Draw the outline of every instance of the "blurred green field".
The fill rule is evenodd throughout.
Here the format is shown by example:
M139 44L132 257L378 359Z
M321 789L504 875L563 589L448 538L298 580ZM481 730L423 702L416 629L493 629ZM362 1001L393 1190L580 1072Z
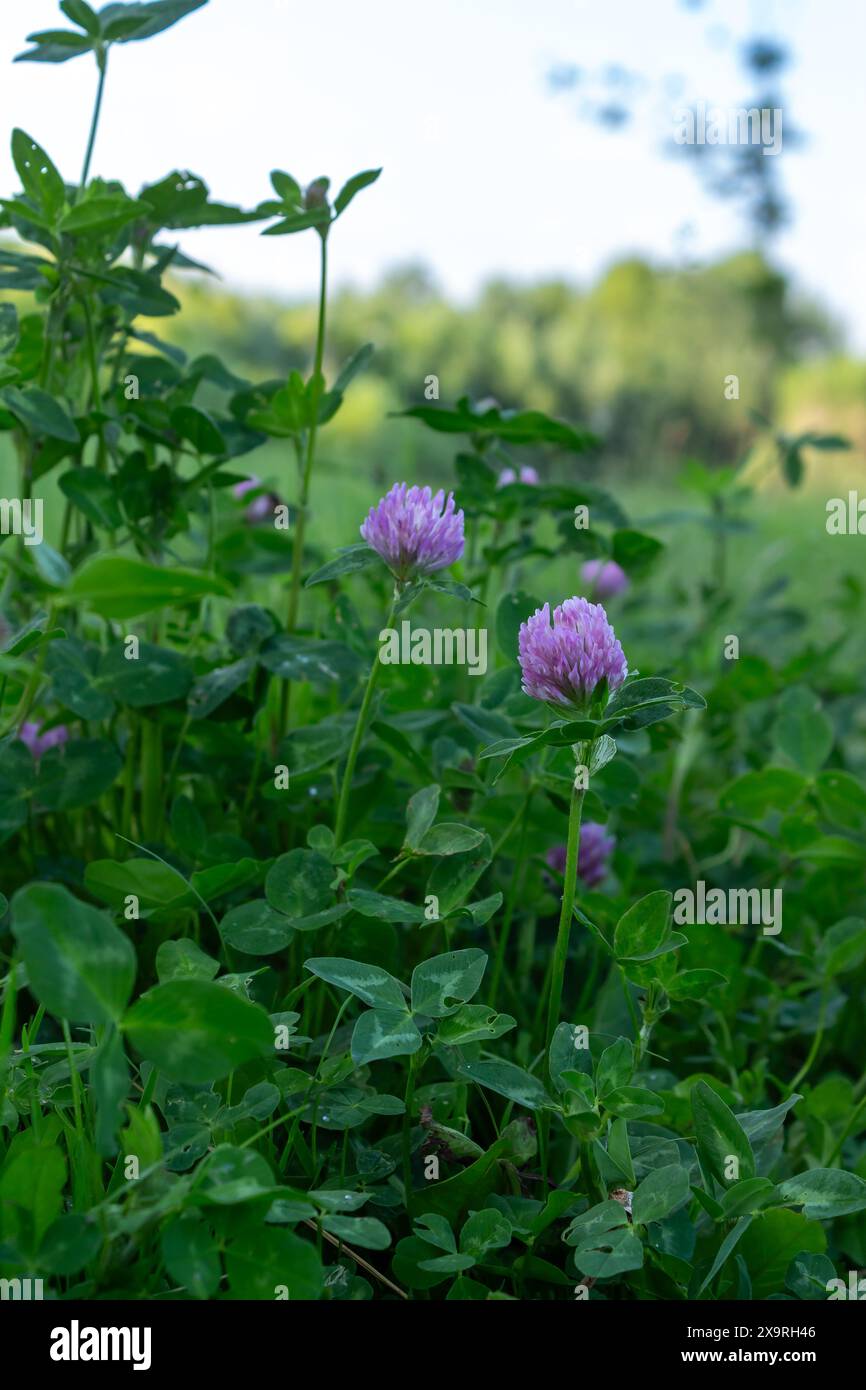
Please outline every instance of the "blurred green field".
M476 401L494 393L508 407L535 407L596 432L604 445L595 457L522 458L539 465L544 482L593 484L612 492L633 523L665 542L668 549L647 583L671 604L701 614L701 585L718 561L710 534L697 518L708 502L680 485L691 459L712 468L736 466L753 449L757 486L748 508L750 528L729 534L726 565L735 600L782 583L785 601L814 613L816 634L827 628L827 612L846 575L862 573L861 538L826 534L825 501L858 485L866 449L866 365L846 357L832 324L758 255L746 252L689 272L627 260L614 265L587 289L561 283L518 286L493 281L467 306L448 303L422 268L397 269L370 292L338 291L330 315L325 368L328 379L366 341L376 349L322 440L312 487L309 545L325 553L355 541L366 510L397 480L453 487L456 437L433 433L394 415L424 397L424 382L436 371L443 405L466 393ZM189 358L217 352L240 377L252 381L282 380L291 369L308 372L315 320L313 305L240 296L198 275L172 281L184 311L174 318L146 321L147 329ZM773 435L809 430L848 437L849 451L809 451L803 487L793 492L780 481ZM231 472L255 476L290 504L299 496L292 448L274 441L233 462ZM579 589L577 554L574 561L529 562L514 579L540 597L558 598ZM65 502L56 485L63 464L36 487L45 502L45 539L50 545L59 539ZM18 495L17 467L8 434L0 434L0 492ZM280 579L262 576L244 586L280 611ZM218 525L236 523L241 506L221 492ZM727 400L724 383L737 368L740 397ZM225 400L205 386L201 402L221 408ZM32 308L27 295L12 295L22 316ZM671 513L694 513L696 519L673 522Z
M830 536L826 529L826 498L837 493L819 482L815 472L801 491L793 492L775 484L756 491L748 507L748 529L731 533L728 542L728 574L733 593L741 599L767 586L784 583L787 601L814 615L815 633L827 637L828 603L839 595L846 576L865 578L862 536ZM323 450L313 479L309 542L323 552L354 543L366 512L395 481L426 482L422 461L413 462L418 430L411 422L384 420L373 462L367 450ZM666 551L647 582L656 593L676 589L698 607L701 582L712 575L713 553L707 532L697 519L702 502L675 484L619 477L607 482L603 451L597 466L582 470L594 483L612 491L634 526L648 531L666 544ZM232 471L256 475L286 501L294 502L296 491L294 456L274 441L232 464ZM580 555L573 560L530 561L519 574L523 587L543 598L566 595L579 590ZM56 482L62 467L40 483L34 494L45 499L45 539L50 545L58 540L64 503ZM16 462L7 436L0 436L0 496L17 496ZM250 590L279 606L281 580L265 576L244 581ZM438 467L433 485L454 486L446 465ZM695 513L695 520L670 521L671 513ZM221 503L230 516L239 505L226 499ZM555 538L554 519L549 519L547 540ZM556 481L565 481L565 469Z

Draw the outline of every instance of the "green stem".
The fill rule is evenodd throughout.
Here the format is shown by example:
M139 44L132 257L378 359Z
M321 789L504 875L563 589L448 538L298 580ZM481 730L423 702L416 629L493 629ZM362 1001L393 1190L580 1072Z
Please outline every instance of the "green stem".
M340 846L343 841L348 814L349 802L353 775L365 730L367 718L380 671L379 653L378 649L370 669L352 740L342 781L335 826L335 845ZM385 627L391 628L398 595L398 590L396 587Z
M70 1083L72 1092L76 1132L80 1138L84 1136L84 1128L82 1118L82 1111L80 1090L81 1086L81 1080L76 1068L70 1029L67 1019L62 1019L62 1030L70 1073Z
M411 856L408 855L404 858L399 860L381 880L376 885L374 891L378 893L395 877L404 870L411 861Z
M258 742L254 758L253 765L241 812L242 819L246 819L258 784L261 765L264 755L264 746L262 742Z
M531 784L526 798L518 808L513 817L494 845L492 851L492 859L496 859L520 821L525 821L529 801L533 794L534 788Z
M167 801L169 812L174 799L177 766L182 748L185 742L191 721L191 715L187 713L176 743L170 765L167 780Z
M311 400L311 417L306 439L306 446L301 477L300 503L293 541L293 561L287 620L287 630L292 633L296 625L299 604L306 512L315 454L318 430L318 412L322 391L321 377L326 329L327 251L327 241L322 237L321 252L320 290L318 312L316 344L313 370Z
M617 966L624 997L634 1032L634 1042L636 1047L640 1044L642 1025L635 1005L630 984L621 966Z
M521 827L502 925L499 934L490 993L490 1006L495 1009L508 945L518 890L525 878L526 866L524 858L524 849L530 811L535 787L531 787L520 811ZM512 827L509 827L505 837L507 839Z
M287 616L287 632L294 633L297 624L300 596L304 542L310 489L318 430L318 417L323 385L322 370L326 331L327 285L327 234L321 234L320 286L316 342L310 406L311 411L301 483L301 493L293 540L292 569ZM287 732L291 682L285 681L282 694L280 727Z
M822 993L817 1027L807 1056L799 1071L789 1085L788 1090L789 1096L793 1093L809 1072L816 1058L824 1037L824 1027L827 999L827 993L826 988Z
M97 61L99 69L99 79L81 180L82 189L87 184L101 110L107 69L108 49L97 52Z
M404 1196L404 1205L411 1225L412 1219L412 1200L413 1192L411 1176L411 1150L412 1108L414 1100L416 1065L417 1054L410 1055L408 1074L404 1098L405 1109L403 1118L402 1145Z
M92 313L89 299L87 295L82 295L81 300L85 321L89 368L91 377L91 399L94 410L100 411L102 406L98 357Z
M141 725L141 833L144 840L158 841L161 835L162 815L163 759L162 726L154 720L143 719Z
M831 1168L841 1154L845 1141L853 1131L866 1105L866 1095L860 1101L851 1115L827 1161L827 1166Z
M83 295L81 300L85 319L87 349L91 382L91 400L94 411L102 413L102 398L99 377L99 358L90 302L87 295ZM106 472L106 452L103 426L100 421L98 428L97 468L102 472Z
M135 758L138 726L131 715L126 745L123 796L121 823L123 835L128 838L132 833L132 820L134 801L136 777Z
M10 722L3 731L4 736L25 722L38 695L49 646L49 642L42 642L35 660L31 674ZM51 604L45 626L45 632L53 630L56 608Z
M17 1013L16 1003L17 999L17 980L16 976L17 962L14 954L9 965L9 972L6 978L2 1014L0 1018L0 1107L5 1100L7 1091L7 1078L10 1068L9 1060L13 1051L15 1028Z
M547 1017L547 1044L548 1050L559 1020L576 889L581 816L585 790L573 785L569 814L566 865L561 910L552 966ZM582 750L576 748L575 753L577 765L583 762Z

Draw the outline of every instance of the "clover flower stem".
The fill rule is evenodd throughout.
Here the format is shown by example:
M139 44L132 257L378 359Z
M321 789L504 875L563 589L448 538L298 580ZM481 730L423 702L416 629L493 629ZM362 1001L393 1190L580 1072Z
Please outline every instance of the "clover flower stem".
M338 848L342 844L347 820L352 778L365 731L368 714L379 675L380 664L378 649L369 672L342 780L335 825L335 844ZM385 627L389 629L392 625L396 605L400 590L396 585Z
M552 965L547 1017L547 1044L548 1050L559 1020L576 889L581 817L585 790L573 785L569 813L566 866L560 917ZM575 755L578 765L583 761L583 748L575 746Z

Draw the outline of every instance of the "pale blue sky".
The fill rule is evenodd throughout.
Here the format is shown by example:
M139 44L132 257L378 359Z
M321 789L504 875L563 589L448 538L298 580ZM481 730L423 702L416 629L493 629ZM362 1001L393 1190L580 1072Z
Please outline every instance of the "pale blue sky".
M93 172L123 179L131 191L179 166L199 173L220 199L251 205L268 195L268 171L283 166L303 182L325 172L337 183L358 169L383 164L380 184L361 195L332 237L334 279L368 285L394 264L423 260L450 293L463 299L496 272L525 280L560 274L584 283L615 257L632 252L668 259L688 223L690 252L708 255L735 246L743 230L730 208L704 195L683 161L668 157L676 113L695 100L735 107L751 95L735 62L737 40L761 27L788 42L796 57L783 87L792 122L809 132L807 147L779 155L796 216L777 248L786 266L836 313L857 350L866 351L866 189L864 185L866 6L856 0L728 0L692 12L671 0L452 0L328 0L215 0L162 37L114 49ZM95 66L86 58L60 66L10 63L29 31L58 25L55 0L5 0L0 9L0 126L21 125L45 146L68 179L80 171L95 82ZM314 236L261 239L252 228L187 233L181 242L191 254L216 266L229 284L293 296L310 292L316 278ZM614 63L643 73L649 82L636 125L625 134L610 136L574 116L576 94L551 95L544 76L553 66L571 63L595 73ZM5 138L0 149L0 188L16 181ZM686 78L681 95L665 95L664 80L675 73Z

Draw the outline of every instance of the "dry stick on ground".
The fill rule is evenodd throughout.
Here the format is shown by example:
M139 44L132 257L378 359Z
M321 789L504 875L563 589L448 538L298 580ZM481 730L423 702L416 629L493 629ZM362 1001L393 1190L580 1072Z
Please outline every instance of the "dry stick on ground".
M362 1268L405 1300L408 1300L408 1294L395 1284L342 1241L323 1229L320 1234L330 1243L347 1254ZM319 1229L316 1223L309 1219L304 1219L304 1224L314 1231L318 1233Z

